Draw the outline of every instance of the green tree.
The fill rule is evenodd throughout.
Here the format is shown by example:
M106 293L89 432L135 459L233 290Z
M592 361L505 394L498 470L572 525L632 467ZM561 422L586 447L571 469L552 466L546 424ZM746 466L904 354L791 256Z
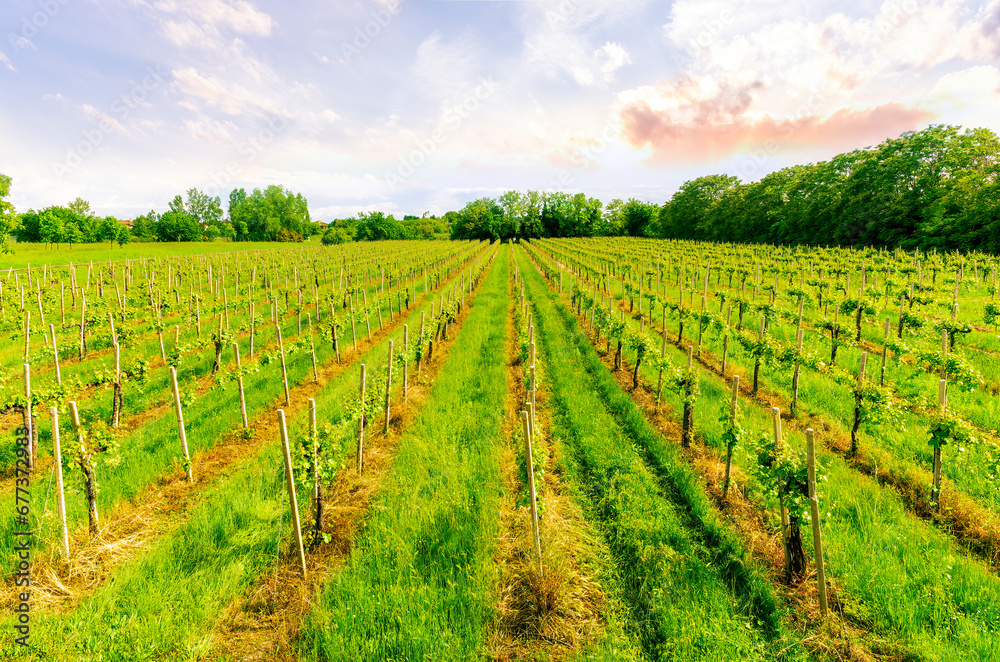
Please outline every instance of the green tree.
M20 220L12 204L5 199L9 195L11 183L11 178L0 173L0 253L10 252L10 248L7 241L10 234L16 231L20 224Z
M82 217L94 216L89 203L80 197L78 197L66 205L66 208L74 212Z
M497 202L490 198L484 197L469 203L460 211L458 220L452 229L452 239L474 239L494 241L502 237L502 233L505 228L503 210Z
M371 212L359 212L357 216L358 220L355 237L355 241L372 241L396 239L403 239L405 234L402 225L396 220L392 214L387 215L379 210Z
M711 211L727 190L739 184L738 177L723 175L709 175L685 182L666 204L661 207L658 217L658 235L664 237L702 240L712 236L711 219Z
M134 239L142 242L156 240L156 225L159 219L159 215L152 209L148 214L138 216L134 219L131 234Z
M631 197L621 208L621 234L626 234L632 236L651 236L654 230L654 226L658 213L658 209L656 205L645 203Z

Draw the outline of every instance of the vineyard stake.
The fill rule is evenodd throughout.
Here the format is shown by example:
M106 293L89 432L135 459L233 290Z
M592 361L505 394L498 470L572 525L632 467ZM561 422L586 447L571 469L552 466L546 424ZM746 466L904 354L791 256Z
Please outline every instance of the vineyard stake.
M403 394L404 402L407 402L408 378L408 325L404 324L403 331L404 331L403 342ZM402 314L402 308L399 313Z
M828 607L825 578L825 567L822 543L822 536L818 502L815 466L814 430L810 427L806 432L807 467L810 507L814 546L814 557L821 615L824 619L827 615Z
M277 341L279 346L279 352L282 371L283 383L283 388L285 396L286 406L291 406L290 392L288 384L286 363L280 326L275 325Z
M537 555L539 574L543 573L540 536L537 509L536 489L534 479L533 466L531 428L528 412L522 410L521 414L525 446L526 465L534 536L535 550Z
M280 432L283 449L284 465L287 489L289 496L290 506L296 538L300 567L304 578L307 574L306 563L300 523L290 450L284 410L278 409Z
M183 453L187 471L187 477L189 482L193 482L193 474L192 465L188 448L184 422L178 385L176 369L172 366L169 368L175 405L175 410Z
M936 445L933 454L933 463L932 468L933 472L932 493L933 500L936 504L937 508L940 509L940 501L942 470L942 449L940 445ZM939 381L938 402L939 411L943 414L947 405L947 382L944 378Z
M731 440L727 447L725 474L723 492L723 497L725 500L730 485L732 458L735 442ZM734 375L732 381L732 392L730 412L730 419L735 427L738 402L740 375Z
M62 548L67 561L69 558L69 541L66 514L63 475L59 431L58 411L56 407L51 407L49 409L52 420L53 455L55 464L54 468L55 470L57 490L57 504L62 530Z
M312 460L314 484L315 530L319 534L323 529L324 507L322 479L319 464L320 464L316 407L316 403L314 397L308 400L309 408L309 423L310 437L312 441L312 450L313 456Z
M388 435L389 430L390 410L390 399L392 379L393 344L393 340L389 339L388 343L387 378L384 409L385 419L384 430L384 434Z
M120 344L113 338L113 343L115 366L115 381L113 387L113 404L112 421L113 427L119 427L123 403L123 395L121 379L120 360Z
M357 449L357 459L358 473L361 474L363 470L363 457L365 424L365 397L366 375L366 364L360 364L360 379L359 388L361 411L359 422L359 429Z
M890 318L887 316L885 326L884 337L880 371L880 378L879 382L880 386L884 386L885 372L887 359L890 324Z
M800 325L796 334L796 358L792 383L792 400L790 408L790 416L795 417L796 413L799 385L800 371L801 367L800 360L803 344L803 330Z
M26 401L25 402L24 411L25 427L28 428L29 450L28 458L29 469L34 469L37 458L37 429L32 412L30 368L29 363L25 362L23 365L23 382Z
M84 451L85 446L83 432L76 402L70 400L68 404L71 416L71 420L81 452L79 459L79 465L86 479L85 488L85 494L88 502L89 522L89 531L92 536L98 535L98 529L99 519L96 500L96 492L92 467L90 463L90 453Z
M24 358L25 362L29 362L30 333L30 318L31 314L30 311L25 311L24 324Z
M53 324L49 324L50 330L53 353L54 366L57 384L62 384L60 370L58 348L56 336Z
M784 495L779 493L779 503L785 566L785 574L786 578L791 577L791 556L788 538L790 526L788 512L784 504ZM775 440L775 459L780 454L782 446L782 439L780 409L777 407L772 407L772 412L773 428Z
M246 407L245 395L239 347L237 342L233 342L234 356L236 366L238 390L240 401L241 416L244 429L248 429L248 419Z

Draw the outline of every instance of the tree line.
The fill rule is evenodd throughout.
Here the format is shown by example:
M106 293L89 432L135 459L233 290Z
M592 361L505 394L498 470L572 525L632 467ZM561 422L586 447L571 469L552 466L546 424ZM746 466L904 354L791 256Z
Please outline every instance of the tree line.
M10 233L20 242L43 242L57 245L109 241L120 245L133 241L196 242L222 238L239 241L300 241L318 232L320 225L311 221L307 201L301 193L293 193L275 184L263 190L255 189L249 194L242 188L231 191L227 213L223 210L220 198L210 196L195 188L173 198L163 213L153 210L133 218L131 228L114 216L99 217L92 211L88 202L78 197L68 204L51 206L38 211L33 209L17 214L9 203L3 200L9 191L10 178L0 174L0 242L4 242Z
M496 198L482 197L440 217L407 215L401 221L381 211L360 212L357 217L332 221L321 238L327 244L369 240L431 238L504 240L539 237L640 236L723 242L889 247L1000 252L1000 140L991 130L934 125L871 146L850 151L818 163L786 167L751 183L723 173L688 180L664 203L616 199L605 204L597 198L557 191L507 191ZM12 231L19 241L70 243L85 241L195 241L219 238L260 241L299 241L319 231L319 224L311 222L306 198L274 185L248 193L242 188L231 192L225 218L219 197L210 197L195 189L173 199L165 213L152 211L135 219L130 233L120 230L112 217L97 218L83 201L17 214L5 199L11 179L0 174L0 243Z
M518 238L624 235L723 242L887 247L1000 252L1000 140L991 130L935 125L924 130L908 132L873 147L857 149L814 164L789 166L753 182L742 182L738 177L722 174L704 176L686 182L662 206L637 200L613 200L606 205L581 193L508 191L496 198L481 198L465 205L452 227L452 238L502 240Z

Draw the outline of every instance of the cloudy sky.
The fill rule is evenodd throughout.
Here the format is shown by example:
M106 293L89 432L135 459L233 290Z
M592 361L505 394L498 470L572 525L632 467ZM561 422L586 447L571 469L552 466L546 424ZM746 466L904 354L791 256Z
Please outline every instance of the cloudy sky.
M841 3L828 0L550 0L357 0L3 0L0 12L0 171L14 178L10 199L20 211L85 197L97 213L129 217L153 208L162 211L173 196L195 187L227 200L230 189L280 184L307 197L315 219L327 220L374 208L402 214L440 213L510 188L584 192L606 201L616 197L662 202L686 179L722 171L751 181L785 165L815 161L937 122L1000 129L1000 1L899 0Z

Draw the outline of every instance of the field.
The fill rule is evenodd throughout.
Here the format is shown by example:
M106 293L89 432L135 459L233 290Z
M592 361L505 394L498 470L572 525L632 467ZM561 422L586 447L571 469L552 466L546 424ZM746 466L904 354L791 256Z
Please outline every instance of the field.
M511 244L407 241L335 246L246 245L88 247L19 253L0 277L0 555L3 571L0 660L1000 660L1000 434L997 263L991 256L744 246L622 238L536 240Z

